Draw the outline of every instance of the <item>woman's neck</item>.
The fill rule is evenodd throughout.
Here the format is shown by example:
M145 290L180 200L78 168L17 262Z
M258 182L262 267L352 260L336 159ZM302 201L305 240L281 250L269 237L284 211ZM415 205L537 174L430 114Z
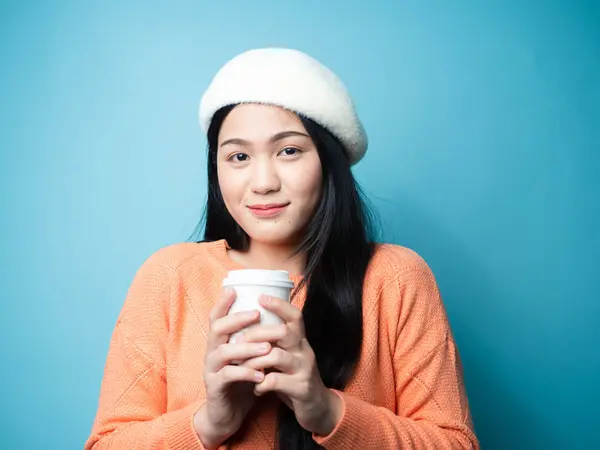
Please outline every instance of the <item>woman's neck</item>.
M304 252L292 258L289 257L296 251L294 247L287 245L274 245L251 241L248 251L241 252L234 250L229 250L230 257L239 263L249 268L276 270L286 270L293 276L302 274L306 263L306 258Z

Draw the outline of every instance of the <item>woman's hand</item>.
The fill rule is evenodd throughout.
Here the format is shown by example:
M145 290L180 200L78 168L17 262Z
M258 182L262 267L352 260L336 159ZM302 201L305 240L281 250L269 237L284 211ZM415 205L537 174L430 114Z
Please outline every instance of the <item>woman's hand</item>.
M216 303L210 314L210 322L204 366L204 379L206 390L206 402L194 416L194 426L205 447L212 448L219 445L237 431L255 401L253 390L256 383L264 381L264 374L249 367L233 365L231 361L242 361L267 354L272 347L268 342L254 343L247 342L237 343L228 343L230 335L259 321L260 316L257 310L226 315L235 298L235 291L228 289Z
M273 391L293 410L299 423L304 429L322 436L330 434L341 419L342 411L342 402L338 396L324 385L319 373L314 353L306 338L303 320L301 311L289 303L277 298L262 296L259 302L266 309L274 313L284 320L284 324L280 325L253 327L244 333L244 342L250 343L265 342L276 343L267 354L252 358L244 362L243 367L256 370L275 369L267 374L264 380L255 386L254 391L257 396Z

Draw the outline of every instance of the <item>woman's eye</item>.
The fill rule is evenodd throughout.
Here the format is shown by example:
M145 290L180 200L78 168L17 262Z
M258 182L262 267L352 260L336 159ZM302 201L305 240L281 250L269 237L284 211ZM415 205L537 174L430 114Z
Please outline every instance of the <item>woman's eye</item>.
M248 155L243 153L237 153L235 154L230 156L229 159L230 161L237 162L244 162L248 159Z
M290 147L286 148L285 148L279 153L285 156L293 156L299 153L299 151L297 148Z

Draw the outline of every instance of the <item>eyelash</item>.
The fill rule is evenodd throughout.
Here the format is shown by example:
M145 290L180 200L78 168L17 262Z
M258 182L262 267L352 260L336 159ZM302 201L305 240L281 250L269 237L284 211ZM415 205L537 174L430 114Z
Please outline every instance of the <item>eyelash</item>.
M249 155L242 153L235 153L233 154L227 158L228 161L235 162L244 162L247 160L239 161L241 160L236 160L235 158L240 155L248 157L247 156Z
M239 160L235 158L241 155L246 157L246 159L248 155L244 153L239 152L233 154L227 158L228 161L241 163L247 161L247 159L242 160ZM295 147L285 147L285 148L281 150L278 154L279 155L283 153L287 150L292 150L295 152L291 155L284 155L292 157L295 156L299 153L301 153L301 150Z
M295 147L285 147L285 148L281 150L282 151L278 153L280 154L284 153L287 150L293 150L295 153L292 155L285 155L288 156L296 156L299 152L300 154L301 150Z

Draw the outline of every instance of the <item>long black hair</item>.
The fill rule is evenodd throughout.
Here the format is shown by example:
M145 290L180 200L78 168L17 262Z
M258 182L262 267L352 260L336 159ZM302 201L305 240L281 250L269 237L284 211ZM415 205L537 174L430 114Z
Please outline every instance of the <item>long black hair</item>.
M303 315L307 339L314 351L322 380L327 387L342 390L353 374L360 356L363 334L362 311L362 297L364 277L374 249L374 240L371 215L350 169L343 145L333 134L309 118L298 116L316 146L322 167L322 196L303 239L296 250L297 254L306 252L307 261L302 284L306 286L306 298ZM217 162L218 134L224 119L236 105L230 105L217 111L208 130L208 195L204 218L204 241L226 240L230 247L240 252L249 248L249 237L228 212L222 197L217 174ZM282 403L279 411L277 433L278 447L282 450L319 449L311 434L299 425L293 412Z

